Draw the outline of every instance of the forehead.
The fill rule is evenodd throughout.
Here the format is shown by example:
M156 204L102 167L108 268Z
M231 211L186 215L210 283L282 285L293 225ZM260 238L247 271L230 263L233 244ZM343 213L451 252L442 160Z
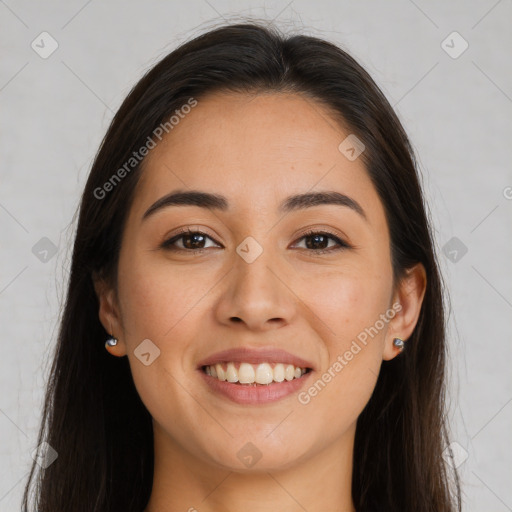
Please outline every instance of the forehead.
M216 93L199 100L197 105L181 119L146 158L136 201L140 208L176 188L192 188L221 193L231 198L234 207L257 206L264 209L287 195L320 189L338 190L343 193L358 196L358 201L367 203L378 199L361 158L351 161L337 148L351 132L343 128L328 109L316 101L297 94L283 93L244 94L238 93Z

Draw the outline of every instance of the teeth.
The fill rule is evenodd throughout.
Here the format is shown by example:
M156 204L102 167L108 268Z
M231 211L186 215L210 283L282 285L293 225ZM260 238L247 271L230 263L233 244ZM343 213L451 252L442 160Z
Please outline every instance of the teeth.
M238 371L239 381L242 384L247 384L255 382L255 373L254 369L251 364L246 363L242 363Z
M215 365L215 366L217 377L219 380L223 381L227 380L226 377L226 373L220 364Z
M226 373L226 380L229 382L234 383L238 382L238 373L234 365L234 363L228 363Z
M273 371L271 367L268 363L263 363L258 365L256 372L255 382L258 384L270 384L273 380ZM300 368L299 371L300 373Z
M243 362L237 368L234 362L229 362L225 365L221 364L212 365L204 367L205 373L221 381L227 381L232 383L249 384L268 384L275 382L291 381L299 378L306 373L306 369L280 363L275 364L273 368L270 363L263 363L255 365Z
M285 378L285 372L284 365L280 363L276 364L273 370L273 380L277 382L282 382Z

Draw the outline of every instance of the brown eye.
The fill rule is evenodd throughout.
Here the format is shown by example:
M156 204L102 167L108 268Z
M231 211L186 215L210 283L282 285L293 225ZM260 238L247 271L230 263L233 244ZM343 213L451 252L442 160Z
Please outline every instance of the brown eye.
M168 250L201 252L209 247L204 245L207 243L207 240L214 240L204 233L199 231L186 230L171 238L162 243L161 247Z
M304 248L318 254L327 253L351 247L338 237L328 232L310 231L302 236L299 240L306 240ZM334 245L329 246L330 241L334 241Z

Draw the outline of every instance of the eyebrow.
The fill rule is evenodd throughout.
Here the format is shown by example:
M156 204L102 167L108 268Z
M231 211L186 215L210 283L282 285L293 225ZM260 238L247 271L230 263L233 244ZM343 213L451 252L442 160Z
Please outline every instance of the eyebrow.
M195 190L188 191L176 190L160 198L148 208L142 217L143 221L160 210L172 206L194 206L221 211L225 211L229 210L229 203L226 197L219 194L211 193ZM334 191L322 191L320 192L311 192L294 195L288 197L279 205L279 212L284 213L305 209L321 205L336 205L350 208L357 213L363 218L367 220L366 214L360 204L350 197L344 194Z

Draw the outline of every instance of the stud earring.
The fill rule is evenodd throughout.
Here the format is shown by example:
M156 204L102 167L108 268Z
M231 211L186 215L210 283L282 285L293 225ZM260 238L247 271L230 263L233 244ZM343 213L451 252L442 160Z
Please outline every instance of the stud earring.
M112 336L105 342L105 348L116 346L118 342L118 340Z
M118 341L112 334L110 337L110 338L107 339L105 343L105 347L108 351L108 347L113 347L117 345ZM110 327L110 332L112 332L112 329L111 324L109 321Z
M393 343L395 347L399 348L400 352L402 352L403 351L405 347L405 343L403 339L396 337L398 338L394 338Z

